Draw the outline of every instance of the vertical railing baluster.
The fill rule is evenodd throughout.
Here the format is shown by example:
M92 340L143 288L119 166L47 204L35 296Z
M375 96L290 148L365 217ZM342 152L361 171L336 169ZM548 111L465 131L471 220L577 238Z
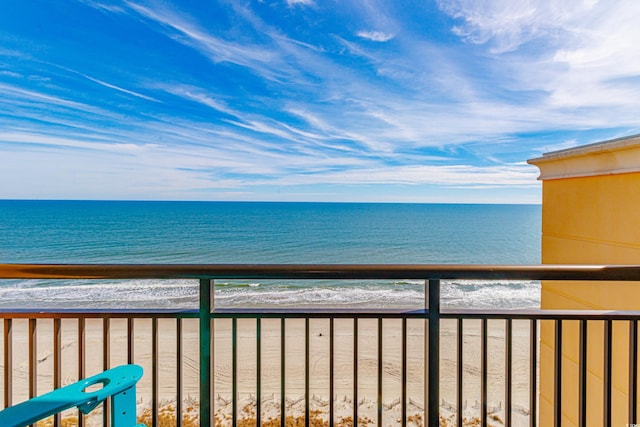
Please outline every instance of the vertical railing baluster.
M53 320L53 388L57 389L61 387L61 342L61 319L57 318ZM56 413L53 420L54 427L59 427L61 424L61 413Z
M329 372L329 393L330 397L329 402L329 427L334 427L334 421L335 392L334 373L334 317L330 317L329 322Z
M132 316L127 319L127 364L131 364L135 363L135 347L134 343L135 339L134 331L134 320Z
M307 316L305 319L305 386L304 390L305 400L305 426L309 427L310 423L310 392L309 394L310 386L310 321Z
M487 348L488 344L487 329L487 319L483 318L481 321L481 427L487 427L487 379L488 375L487 362Z
M110 318L108 317L103 318L102 345L103 352L102 353L102 358L103 364L102 369L105 370L109 369L110 363Z
M259 427L261 426L261 410L262 392L261 394L262 387L261 383L262 371L261 366L262 364L261 327L262 318L257 316L256 321L256 426Z
M581 427L586 427L587 419L587 376L588 372L587 367L588 347L587 349L588 336L587 321L583 318L579 324L579 373L579 379L578 388L579 392L578 411L578 425Z
M37 319L29 319L29 354L28 358L29 362L29 398L34 398L37 394Z
M382 332L383 328L383 324L382 317L378 317L377 328L377 357L378 361L377 378L377 426L382 427L382 418L383 408L382 404L383 394L383 334Z
M529 380L530 384L529 405L529 427L537 427L537 394L538 390L537 381L537 370L538 352L537 348L538 344L537 319L533 318L530 321L530 368L529 366L530 376Z
M238 394L238 388L237 379L238 374L237 351L237 317L233 316L232 319L232 362L231 373L232 395L232 426L236 426L237 424L238 404L237 406Z
M183 397L183 339L182 335L183 327L183 318L176 318L176 362L177 366L176 371L176 427L182 427Z
M86 359L85 355L86 339L86 323L85 318L79 318L78 321L78 379L82 379L86 377ZM79 425L82 427L86 426L86 419L85 414L78 410L78 415Z
M13 402L13 327L12 319L4 318L4 332L3 330L4 339L4 408L12 406Z
M103 352L103 370L109 369L110 365L110 318L106 316L103 320L103 332L102 336ZM111 426L111 403L110 399L106 399L103 403L103 422L105 426Z
M428 284L428 352L428 427L439 427L439 373L440 353L439 349L440 319L440 279L429 279Z
M612 382L612 320L605 320L604 339L604 356L603 379L603 425L606 427L611 427L611 404Z
M404 427L407 425L407 378L408 380L407 373L407 318L403 316L402 321L402 372L401 377L402 381L401 412L401 425Z
M555 401L554 409L554 427L561 427L562 409L562 327L563 321L560 319L555 319L555 334L554 357L554 403Z
M505 332L505 356L506 360L505 367L505 418L504 426L510 426L512 422L512 370L512 340L513 336L512 331L512 318L506 319Z
M200 385L199 383L200 395L200 427L210 427L212 416L212 388L211 384L214 380L211 374L212 348L213 342L211 334L212 289L213 281L209 279L199 279L199 357Z
M629 418L628 420L629 424L637 424L637 396L638 374L638 335L637 320L629 320L629 388L628 392L629 402L628 404L629 408Z
M159 379L159 355L158 318L153 316L152 321L152 341L151 345L152 349L152 402L152 422L154 427L159 424L159 387L158 383Z
M354 378L353 385L353 426L357 427L358 423L358 412L359 407L358 386L358 338L358 318L354 316L353 335L354 339L353 350L353 363L354 367L353 378Z
M463 319L459 318L457 321L457 345L456 368L456 381L457 388L456 392L457 410L457 426L462 427L463 423L463 347Z
M282 427L286 427L286 390L285 386L286 374L285 376L286 368L286 325L285 318L284 315L281 319L281 343L280 353L281 359L280 363L281 367L281 377L280 381L281 389L281 400L280 404L281 418L280 423Z

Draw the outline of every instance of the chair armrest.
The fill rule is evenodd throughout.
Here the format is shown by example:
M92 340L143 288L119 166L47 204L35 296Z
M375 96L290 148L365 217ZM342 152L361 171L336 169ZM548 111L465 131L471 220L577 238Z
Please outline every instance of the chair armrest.
M89 412L109 397L130 391L133 398L133 410L135 415L135 385L144 372L139 365L123 365L103 372L13 406L0 411L0 426L22 426L32 424L37 421L70 408L77 407L85 414ZM89 387L97 384L102 384L102 388L89 392L84 391Z

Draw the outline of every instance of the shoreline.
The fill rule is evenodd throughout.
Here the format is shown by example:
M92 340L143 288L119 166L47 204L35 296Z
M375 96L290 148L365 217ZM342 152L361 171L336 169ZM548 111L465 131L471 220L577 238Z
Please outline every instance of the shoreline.
M196 280L182 279L69 280L61 279L13 279L0 281L7 286L0 287L0 308L33 310L48 309L74 309L79 306L88 309L108 310L115 309L167 309L198 310L198 284ZM336 280L284 280L237 284L232 285L216 282L214 289L215 308L234 309L305 308L338 310L342 309L401 310L414 310L423 308L425 299L425 283L396 280L360 281ZM476 308L506 310L520 309L540 306L540 282L528 280L464 280L452 281L442 280L440 291L442 310L451 310Z

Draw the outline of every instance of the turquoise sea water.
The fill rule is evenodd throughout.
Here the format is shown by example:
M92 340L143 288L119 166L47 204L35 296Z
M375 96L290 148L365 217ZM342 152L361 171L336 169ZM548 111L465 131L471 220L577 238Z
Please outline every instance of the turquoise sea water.
M537 205L391 204L214 202L20 201L0 201L0 263L339 263L538 264L540 260L540 235L541 207ZM61 280L0 281L0 307L195 307L197 289L192 281L65 281ZM216 282L216 303L220 306L291 305L318 305L417 306L424 300L421 282L400 280L391 282L289 281ZM497 282L486 284L462 281L443 285L443 304L452 306L473 307L520 307L536 305L539 297L539 285L534 282Z

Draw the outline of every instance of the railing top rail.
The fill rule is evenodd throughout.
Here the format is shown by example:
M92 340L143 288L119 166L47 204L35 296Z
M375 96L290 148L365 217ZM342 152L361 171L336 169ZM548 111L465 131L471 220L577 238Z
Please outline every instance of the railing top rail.
M317 309L305 307L306 308L254 309L232 308L217 309L210 315L217 318L278 319L286 318L295 319L380 319L425 319L428 315L428 309L389 309L365 308L350 310L338 309ZM491 319L502 320L506 319L519 320L613 320L620 321L640 319L640 311L608 310L559 310L537 309L443 309L439 314L440 319ZM0 309L0 319L166 319L199 319L198 310L184 310L150 309L146 310L132 309L42 309Z
M374 279L469 279L484 280L501 279L524 280L596 280L619 281L640 281L640 265L500 265L406 264L0 264L0 279Z

